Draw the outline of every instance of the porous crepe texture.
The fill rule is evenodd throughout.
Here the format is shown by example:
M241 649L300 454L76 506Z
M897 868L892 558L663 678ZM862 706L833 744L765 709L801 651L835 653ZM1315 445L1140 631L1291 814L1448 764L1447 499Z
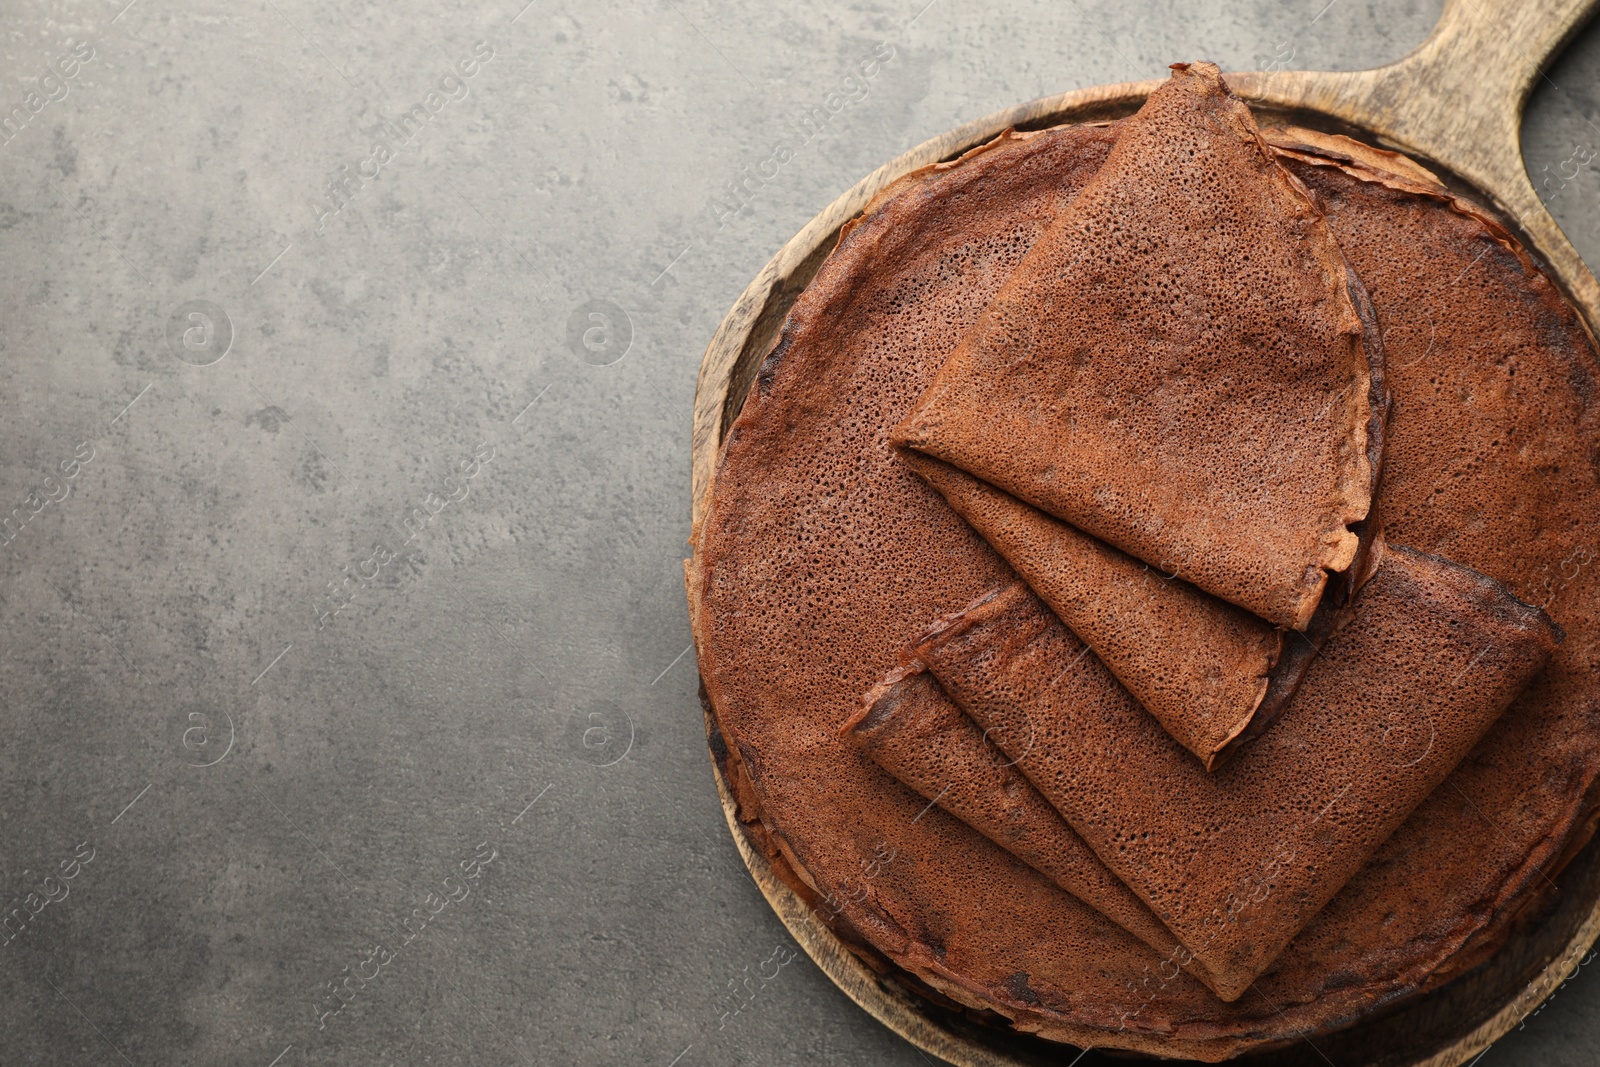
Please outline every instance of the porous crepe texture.
M1220 753L1246 729L1268 690L1269 677L1283 646L1283 632L1269 623L1170 574L1166 574L948 464L908 449L902 454L907 465L932 486L994 548L1177 741L1212 769Z
M1297 696L1271 730L1213 775L1209 774L1161 730L1088 648L1019 582L940 622L912 649L950 696L978 722L1098 854L1209 969L1219 996L1236 1000L1460 760L1551 655L1560 633L1541 612L1515 599L1497 582L1445 560L1392 545L1343 626L1311 666Z
M1512 237L1479 206L1451 194L1411 161L1344 139L1291 128L1267 133L1325 212L1348 261L1360 274L1378 310L1393 406L1376 508L1391 539L1450 558L1499 580L1521 599L1544 609L1568 635L1548 665L1457 769L1326 912L1338 910L1357 890L1393 904L1387 914L1411 931L1409 944L1368 945L1360 966L1366 970L1420 977L1490 918L1552 879L1571 856L1567 838L1589 832L1579 820L1582 799L1600 772L1600 691L1594 676L1600 657L1600 530L1600 384L1593 340L1578 314ZM1299 939L1309 952L1335 951L1331 938L1311 938L1320 921ZM1438 827L1459 827L1442 843Z
M828 906L824 914L848 940L858 940L956 1001L1093 1042L1132 1008L1130 990L1154 954L1127 932L973 830L903 786L837 735L838 727L932 615L952 611L1011 575L1003 563L888 447L888 432L1065 200L1099 167L1114 135L1107 129L1077 129L1048 137L1014 137L889 200L848 234L801 297L731 431L688 574L703 682L731 752L737 753L772 847ZM1155 1051L1160 1042L1131 1029L1121 1045ZM1209 998L1204 986L1186 975L1179 980ZM883 849L894 850L894 863L874 864Z
M1457 557L1547 608L1569 635L1551 664L1459 767L1317 916L1246 996L1228 1006L1121 931L1097 939L1044 879L989 855L1001 850L938 811L907 829L926 804L833 737L863 691L894 666L894 651L923 625L1010 576L984 543L888 452L887 430L906 415L946 355L1050 217L1102 160L1115 131L1074 127L1003 138L959 163L922 173L886 191L803 294L729 441L687 578L705 689L729 748L741 816L777 866L842 903L821 913L856 950L1027 1031L1067 1041L1211 1060L1345 1024L1413 992L1477 930L1551 866L1568 839L1578 796L1594 777L1599 718L1593 671L1600 569L1584 562L1600 500L1593 477L1596 385L1591 345L1573 313L1529 262L1468 206L1445 195L1390 187L1391 176L1312 152L1287 162L1319 197L1379 303L1398 398L1391 433L1457 443L1463 468L1491 473L1481 498L1431 491L1427 449L1407 450L1383 502L1402 516L1400 540ZM972 873L896 887L861 877L889 837L922 865ZM1501 403L1464 412L1459 401L1495 383ZM1065 957L1087 951L1103 964L1091 975ZM941 894L975 903L972 911L944 912ZM1454 343L1430 345L1427 314ZM1029 951L1034 942L1060 936L1050 953ZM1306 135L1271 135L1305 151ZM1512 433L1533 447L1501 447Z
M1180 66L1123 127L1107 162L1042 238L962 341L896 434L896 441L943 459L1129 553L1283 627L1306 628L1331 571L1343 571L1354 558L1358 536L1348 528L1369 512L1373 471L1367 452L1370 375L1346 265L1322 215L1262 140L1247 107L1227 91L1214 64Z
M1239 1006L1281 1007L1280 1032L1328 1030L1349 1024L1483 961L1513 926L1506 916L1549 887L1594 828L1581 801L1600 773L1600 693L1593 674L1600 645L1600 568L1595 567L1600 389L1593 342L1577 313L1513 240L1482 208L1448 192L1427 172L1404 158L1345 139L1293 128L1264 131L1289 167L1311 191L1378 309L1394 406L1376 510L1393 538L1472 566L1548 612L1568 635L1547 666L1460 765L1296 939ZM1178 1031L1196 1037L1217 1025L1195 1021Z
M846 723L841 733L895 778L989 838L1069 892L1113 920L1162 956L1172 955L1179 946L1172 933L1103 862L976 723L951 702L935 680L917 664L894 669L864 697L860 711ZM1191 973L1210 984L1204 968L1191 967Z

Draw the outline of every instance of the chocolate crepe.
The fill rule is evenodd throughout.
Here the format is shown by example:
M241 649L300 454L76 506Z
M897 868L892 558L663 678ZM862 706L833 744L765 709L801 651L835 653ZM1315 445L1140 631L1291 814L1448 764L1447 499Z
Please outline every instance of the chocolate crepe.
M1600 701L1594 666L1600 661L1600 573L1595 516L1600 514L1600 382L1593 340L1578 314L1506 230L1477 205L1451 193L1425 170L1405 158L1342 138L1291 128L1266 134L1324 211L1348 260L1364 279L1379 313L1394 408L1377 504L1392 537L1469 565L1499 580L1521 599L1544 608L1568 634L1550 663L1450 777L1290 948L1305 964L1292 974L1287 955L1269 990L1277 999L1318 1001L1318 1008L1286 1014L1311 1026L1343 1000L1346 1018L1380 994L1352 997L1324 975L1390 974L1389 989L1410 990L1486 923L1551 880L1592 828L1579 818L1583 798L1600 773ZM1345 929L1386 930L1390 936L1351 939Z
M972 829L900 784L836 734L865 691L896 665L896 654L932 616L957 609L1010 574L1003 561L891 453L886 436L1039 234L1103 160L1114 138L1113 128L1077 128L1045 135L1011 135L957 163L898 185L842 241L795 304L731 431L686 575L702 679L741 790L741 816L817 904L819 915L845 940L949 999L1059 1039L1150 1051L1169 1048L1156 1012L1116 1029L1138 1003L1136 985L1161 959L1132 935ZM1214 1003L1204 985L1184 974L1177 985ZM895 862L881 865L879 847L894 849Z
M1562 635L1543 612L1515 599L1499 583L1451 562L1394 545L1358 597L1348 623L1327 643L1275 728L1214 775L1207 775L1152 721L1090 651L1020 582L938 622L913 648L951 697L977 721L1104 860L1207 967L1222 998L1235 1000L1460 760L1548 659Z
M875 858L876 835L897 835L927 804L830 739L861 693L894 664L886 645L913 638L919 621L959 607L1008 573L988 549L882 447L888 430L908 412L964 330L1059 207L1103 159L1116 129L1063 128L1002 138L961 160L919 173L887 189L803 293L730 439L686 577L702 672L719 731L714 738L752 839L857 952L944 1003L951 996L995 1022L1060 1040L1211 1060L1348 1022L1412 990L1560 853L1585 784L1594 780L1600 710L1595 673L1600 567L1577 565L1600 510L1592 465L1545 458L1591 456L1599 440L1592 348L1577 317L1519 250L1479 255L1492 226L1448 197L1400 194L1379 177L1291 159L1303 180L1328 185L1324 206L1350 257L1401 316L1383 323L1403 405L1392 432L1460 441L1464 463L1492 472L1479 503L1447 493L1435 527L1407 529L1409 542L1432 549L1460 528L1475 542L1459 556L1548 606L1570 635L1553 662L1462 764L1315 919L1246 996L1228 1006L1126 934L1097 938L1090 911L1053 911L1077 903L1018 862L980 858L998 847L974 833L936 862L923 851L941 838L925 833L917 850L936 878L883 893L852 883ZM1463 411L1460 400L1505 375L1514 352L1520 392L1490 410ZM1403 509L1431 505L1432 487L1419 476L1386 501ZM1537 444L1526 453L1497 444L1510 432ZM740 757L741 745L765 774L758 790ZM822 898L842 882L848 886L838 914ZM1428 315L1451 345L1429 346ZM1081 968L1073 952L1093 953L1097 967Z
M1265 621L1174 576L1162 573L944 462L907 449L903 457L1014 569L1177 741L1212 769L1220 753L1243 733L1269 690L1269 676L1283 645L1282 632ZM1274 706L1287 699L1309 659L1297 656L1293 676L1276 687Z
M1179 949L1175 937L1110 870L978 726L953 703L919 663L894 669L865 696L858 712L840 731L894 777L981 833L1123 927L1165 957ZM1189 969L1203 981L1210 977L1201 966Z
M1175 73L1124 126L1104 166L1034 248L952 355L912 415L895 429L896 440L956 465L1139 558L1284 627L1306 628L1331 571L1344 571L1357 551L1357 536L1347 526L1367 515L1373 487L1366 436L1371 411L1370 375L1348 271L1324 220L1300 185L1271 155L1245 105L1229 94L1213 64L1175 65Z

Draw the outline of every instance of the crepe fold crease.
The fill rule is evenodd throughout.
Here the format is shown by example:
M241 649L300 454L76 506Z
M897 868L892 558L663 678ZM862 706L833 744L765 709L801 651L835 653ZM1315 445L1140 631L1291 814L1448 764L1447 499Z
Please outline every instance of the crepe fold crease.
M1167 959L1182 952L1174 936L1136 895L1109 869L973 720L954 704L919 662L897 667L867 693L857 714L846 722L841 732L897 779L981 833L1117 923ZM1209 973L1198 964L1190 969L1201 981L1209 981Z
M908 466L934 488L1014 569L1180 744L1213 770L1222 752L1243 734L1267 696L1284 645L1283 630L1172 575L1168 575L946 463L908 449L902 454ZM1292 692L1308 659L1292 658L1293 670L1273 688L1273 706L1262 711L1269 717Z

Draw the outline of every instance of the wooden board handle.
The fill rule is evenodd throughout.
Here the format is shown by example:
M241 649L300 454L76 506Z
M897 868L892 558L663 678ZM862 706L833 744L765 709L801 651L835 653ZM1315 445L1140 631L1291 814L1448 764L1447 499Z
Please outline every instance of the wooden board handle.
M1409 139L1425 140L1464 119L1487 130L1519 125L1525 102L1547 65L1593 15L1598 0L1448 0L1436 27L1424 43L1398 62L1380 70L1387 73L1382 83L1393 92L1368 104L1384 109L1388 126Z
M1518 157L1518 129L1523 108L1546 63L1563 48L1593 14L1600 0L1448 0L1435 29L1421 45L1397 62L1357 73L1290 71L1229 76L1237 91L1263 102L1324 112L1379 134L1411 151L1458 163L1462 150L1479 145L1485 155L1506 152ZM1480 184L1474 176L1462 171L1462 176Z

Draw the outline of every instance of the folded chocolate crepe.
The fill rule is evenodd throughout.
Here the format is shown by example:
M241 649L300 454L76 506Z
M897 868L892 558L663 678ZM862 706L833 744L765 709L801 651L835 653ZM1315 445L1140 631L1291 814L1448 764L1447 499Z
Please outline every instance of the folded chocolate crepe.
M1138 706L1095 656L1018 582L939 622L911 650L1100 855L1209 970L1223 999L1236 1000L1460 760L1548 659L1561 633L1541 611L1517 600L1492 579L1442 559L1392 545L1371 581L1359 592L1350 618L1308 670L1299 692L1273 728L1212 776L1205 773Z
M1244 732L1269 691L1269 679L1282 651L1283 632L1262 619L1136 559L939 460L908 449L903 458L1001 555L1068 627L1084 642L1174 738L1212 770L1221 752ZM1293 671L1274 688L1274 706L1262 710L1268 717L1291 694L1309 658L1292 657Z
M1213 64L1179 65L1134 117L1125 121L1105 164L1036 244L947 362L893 439L951 463L1138 558L1283 627L1306 628L1329 575L1349 567L1359 539L1348 527L1367 515L1374 482L1367 441L1375 396L1352 286L1358 284L1302 185L1274 159L1245 105L1230 94Z
M860 709L840 732L897 779L981 833L1123 927L1165 958L1181 951L1176 940L1139 898L1120 881L973 720L955 705L919 663L897 668L864 696ZM1204 982L1210 975L1197 963L1190 971Z

